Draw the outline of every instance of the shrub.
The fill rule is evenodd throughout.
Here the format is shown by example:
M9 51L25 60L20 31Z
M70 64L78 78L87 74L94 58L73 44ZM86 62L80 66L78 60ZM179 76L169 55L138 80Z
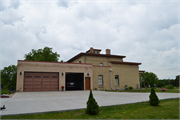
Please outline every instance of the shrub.
M128 88L125 88L125 90L128 90Z
M151 93L149 97L151 99L149 101L152 106L158 106L159 102L160 102L155 92L154 88L151 88Z
M169 89L173 89L174 88L173 85L167 85L166 88Z
M106 88L105 91L108 91Z
M163 88L160 90L165 92L166 90L167 89Z
M4 94L10 94L8 90L4 89L1 89L1 95Z
M129 86L129 90L133 90L133 87L131 86Z
M93 115L97 115L99 112L99 106L95 100L92 93L92 90L90 90L89 98L87 102L87 109L84 111L88 114Z

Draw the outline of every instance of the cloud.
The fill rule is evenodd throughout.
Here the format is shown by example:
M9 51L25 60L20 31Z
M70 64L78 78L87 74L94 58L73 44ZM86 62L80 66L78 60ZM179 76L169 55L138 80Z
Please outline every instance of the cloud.
M178 53L178 32L179 28L178 13L178 8L177 1L157 1L159 2L151 1L144 1L146 2L138 1L115 1L111 2L105 1L81 1L75 0L71 1L63 0L50 1L46 0L39 0L37 1L21 1L15 2L11 1L7 2L3 1L0 13L2 17L0 20L1 26L1 35L2 33L1 42L2 51L0 54L2 56L2 68L11 64L17 64L17 60L23 59L24 55L31 51L31 49L38 49L46 47L44 46L52 47L54 52L57 52L61 55L60 60L66 61L80 52L85 52L91 47L102 49L101 53L105 53L105 49L110 48L112 54L123 55L127 56L123 61L141 62L140 69L156 73L160 79L169 77L173 78L177 75Z

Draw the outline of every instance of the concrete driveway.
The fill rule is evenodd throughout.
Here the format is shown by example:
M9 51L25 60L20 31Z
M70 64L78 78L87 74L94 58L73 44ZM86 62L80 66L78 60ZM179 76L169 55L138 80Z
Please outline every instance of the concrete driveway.
M1 110L0 113L2 115L12 115L19 114L36 113L47 112L58 111L62 111L78 109L82 109L86 108L86 103L88 99L89 95L89 91L68 91L62 92L59 91L55 92L21 92L17 93L11 98L0 98L1 104L6 106L6 110ZM149 101L149 97L150 93L146 93L116 92L95 91L93 91L93 94L95 98L99 105L100 106L105 106L118 105L131 103L135 103L145 101ZM180 97L180 93L157 93L159 99L163 99L178 98Z

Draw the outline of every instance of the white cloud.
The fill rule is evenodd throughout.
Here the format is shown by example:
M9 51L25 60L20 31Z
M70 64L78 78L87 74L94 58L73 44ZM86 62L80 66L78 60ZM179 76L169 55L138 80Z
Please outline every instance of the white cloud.
M178 63L178 31L179 27L178 14L178 1L144 1L111 1L113 2L105 1L81 1L75 0L71 1L63 0L64 1L56 0L52 1L44 0L25 0L14 2L10 1L6 2L1 2L2 6L0 11L1 17L0 21L1 25L1 35L2 33L1 42L2 52L0 53L2 64L1 69L11 64L16 64L17 60L23 59L24 55L31 51L31 49L38 49L46 47L44 46L52 47L54 52L57 52L61 55L60 60L64 60L66 61L80 52L84 52L91 47L102 49L102 53L105 53L105 49L107 48L111 49L111 53L128 56L123 61L129 61L142 62L140 69L153 72L157 74L159 78L165 78L169 77L173 78L177 75Z

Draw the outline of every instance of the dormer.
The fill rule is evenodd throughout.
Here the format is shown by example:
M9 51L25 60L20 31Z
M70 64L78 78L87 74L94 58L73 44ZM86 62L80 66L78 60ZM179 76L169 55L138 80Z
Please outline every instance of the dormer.
M93 49L93 47L91 47L90 50L86 51L86 53L89 53L100 54L101 50L99 49Z

